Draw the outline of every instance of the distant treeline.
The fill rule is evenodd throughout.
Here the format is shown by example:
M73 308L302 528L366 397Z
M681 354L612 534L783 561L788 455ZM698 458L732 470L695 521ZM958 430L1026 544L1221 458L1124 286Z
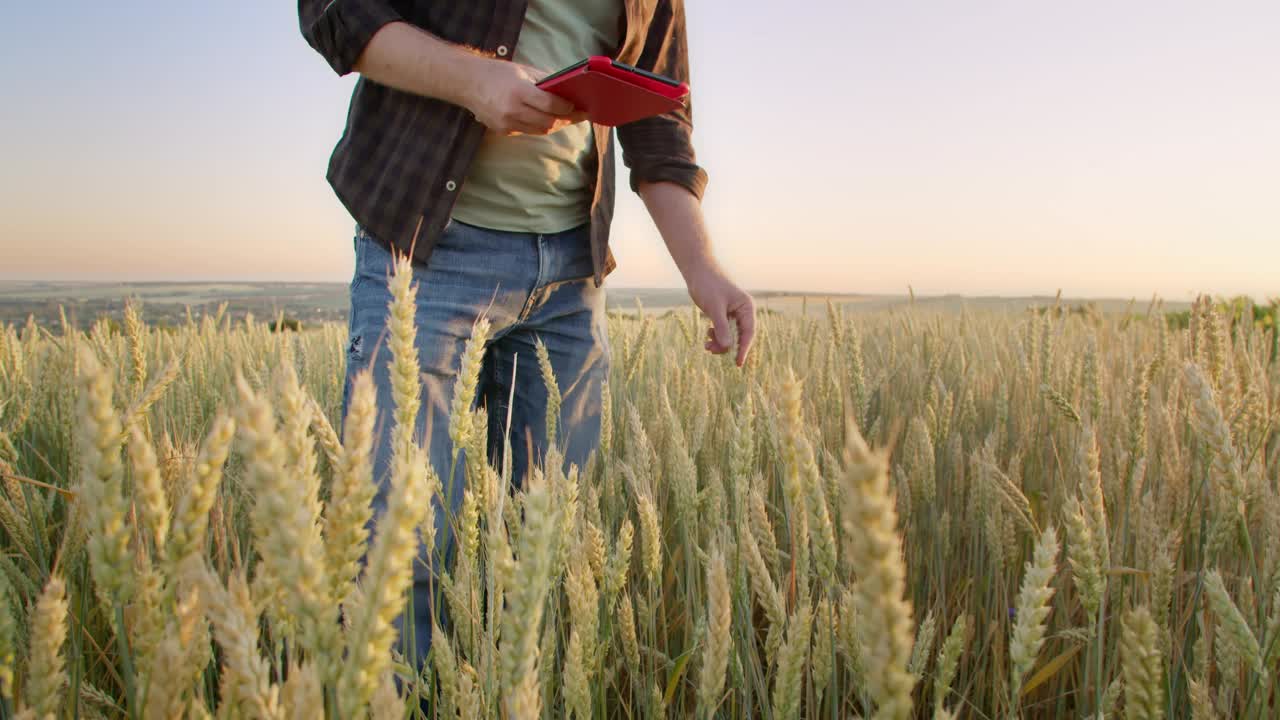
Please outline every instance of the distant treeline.
M1263 329L1270 328L1276 325L1277 312L1280 307L1280 298L1272 298L1265 304L1261 304L1246 296L1208 300L1217 312L1231 321L1232 327L1246 318L1251 319L1255 325ZM1103 313L1094 302L1083 303L1043 305L1030 308L1030 312L1041 315L1048 313L1055 317L1074 315L1089 317L1100 317ZM1174 311L1164 311L1159 300L1154 300L1147 306L1145 317L1158 313L1162 315L1172 328L1185 329L1190 325L1193 309ZM1139 312L1135 301L1124 314L1131 316L1145 314Z
M1238 296L1228 299L1221 299L1214 302L1215 308L1226 317L1230 318L1233 327L1242 320L1249 319L1260 328L1270 328L1275 326L1278 308L1280 308L1280 298L1273 298L1265 305L1254 302L1251 298L1244 296ZM1166 313L1166 318L1172 326L1180 329L1189 327L1192 310Z

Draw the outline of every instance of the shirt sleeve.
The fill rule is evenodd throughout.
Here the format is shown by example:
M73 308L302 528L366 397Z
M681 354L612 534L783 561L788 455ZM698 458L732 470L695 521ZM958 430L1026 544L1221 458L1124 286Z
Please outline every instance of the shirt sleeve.
M352 71L356 62L375 33L385 25L402 19L387 0L298 0L299 21L302 34L307 41L328 63L338 75L346 75Z
M630 170L630 187L636 192L640 184L648 182L673 182L684 187L700 199L707 183L707 173L697 163L692 141L692 102L691 97L682 109L619 126L616 131L623 150L623 162ZM689 68L683 0L658 0L637 67L685 82L689 81Z

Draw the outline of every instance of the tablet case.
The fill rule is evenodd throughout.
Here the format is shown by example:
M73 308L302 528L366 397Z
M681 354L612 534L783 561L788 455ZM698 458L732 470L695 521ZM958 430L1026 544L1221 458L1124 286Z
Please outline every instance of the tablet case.
M690 91L685 83L672 85L656 76L648 76L627 66L620 66L607 57L596 56L546 78L537 85L542 89L569 100L580 110L585 110L592 122L608 126L621 125L681 108Z

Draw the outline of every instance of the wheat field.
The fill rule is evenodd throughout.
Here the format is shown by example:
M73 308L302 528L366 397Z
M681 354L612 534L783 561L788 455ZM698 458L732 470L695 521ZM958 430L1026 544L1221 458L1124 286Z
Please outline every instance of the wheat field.
M0 330L0 688L4 718L266 718L450 718L1276 718L1280 657L1280 365L1275 327L1261 328L1205 298L1194 305L1187 328L1168 323L1158 307L1131 313L885 311L852 316L831 305L825 318L762 314L757 346L744 370L700 350L702 321L691 311L611 316L613 359L600 450L585 467L563 471L555 453L518 490L500 468L469 462L466 492L450 521L459 539L439 586L437 606L449 610L421 674L395 653L393 620L406 600L417 530L432 527L430 497L441 489L406 422L395 427L391 504L376 536L366 534L373 407L369 380L358 382L349 418L339 419L345 327L275 334L262 322L211 316L162 332L129 310L122 330L25 327ZM391 338L398 418L413 418L417 392L408 273L397 275ZM477 363L462 360L450 428L460 448L484 448L482 411L469 407ZM467 350L474 361L485 328Z

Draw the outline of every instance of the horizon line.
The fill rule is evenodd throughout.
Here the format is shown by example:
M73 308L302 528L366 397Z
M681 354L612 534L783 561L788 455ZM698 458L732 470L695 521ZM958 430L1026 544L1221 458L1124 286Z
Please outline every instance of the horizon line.
M1061 290L1021 293L1001 293L997 292L967 293L956 291L929 293L914 292L909 285L907 291L901 293L754 288L746 289L753 295L769 296L848 297L890 299L904 298L929 299L943 299L947 298L1012 300L1021 299L1060 301L1097 301L1136 302L1141 298L1137 295L1064 295ZM135 280L11 279L0 278L0 287L7 285L69 285L91 287L130 286L178 286L235 284L240 285L312 286L348 286L348 281L326 280L263 280L241 279L161 280ZM607 288L616 291L662 291L666 292L687 291L684 286L640 286L622 285ZM1143 302L1163 301L1191 302L1154 293L1150 296L1141 296ZM1201 295L1217 298L1254 297L1248 293L1228 294L1192 293L1192 299ZM1272 304L1277 296L1266 295L1260 300L1254 299L1255 304Z

